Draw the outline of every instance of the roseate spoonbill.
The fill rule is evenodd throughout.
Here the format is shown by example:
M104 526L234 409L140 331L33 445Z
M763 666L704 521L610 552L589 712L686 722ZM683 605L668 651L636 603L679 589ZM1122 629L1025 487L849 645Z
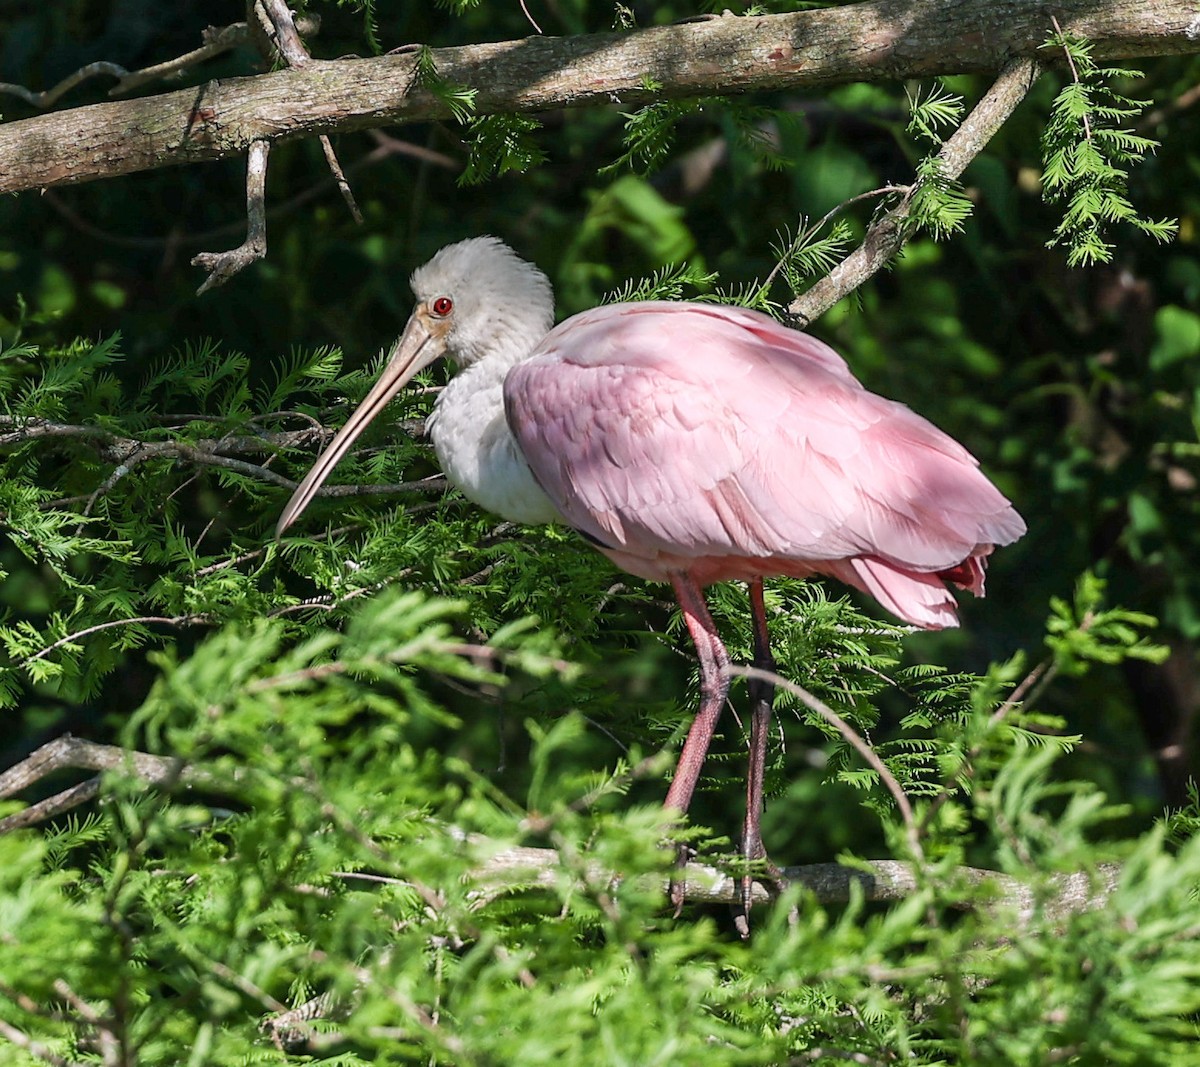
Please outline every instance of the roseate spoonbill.
M956 602L947 584L982 595L987 556L1025 533L1024 522L963 447L907 407L867 391L831 347L753 311L704 303L644 302L606 305L573 316L553 329L553 294L546 276L494 237L477 237L445 247L410 277L416 305L376 384L302 481L279 518L277 537L292 524L363 429L419 370L446 354L460 367L436 401L427 425L443 471L469 499L507 519L523 523L565 522L628 573L673 585L700 663L700 707L684 744L665 804L686 813L728 690L730 661L704 600L704 586L733 579L749 582L757 665L771 667L761 580L769 576L830 576L874 596L891 614L922 628L957 626ZM752 689L751 751L742 851L750 859L765 859L759 827L771 690Z

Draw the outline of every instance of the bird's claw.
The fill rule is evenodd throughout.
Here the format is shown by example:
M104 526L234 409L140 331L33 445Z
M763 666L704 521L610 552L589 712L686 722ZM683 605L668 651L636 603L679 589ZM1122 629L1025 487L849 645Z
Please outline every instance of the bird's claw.
M778 898L789 888L790 883L780 868L770 860L760 838L746 842L743 848L743 858L747 864L753 864L754 870L747 869L741 878L740 901L732 907L735 928L742 939L748 940L750 932L750 914L754 901L754 888L757 880L774 900ZM789 922L795 921L798 917L793 906L789 913Z

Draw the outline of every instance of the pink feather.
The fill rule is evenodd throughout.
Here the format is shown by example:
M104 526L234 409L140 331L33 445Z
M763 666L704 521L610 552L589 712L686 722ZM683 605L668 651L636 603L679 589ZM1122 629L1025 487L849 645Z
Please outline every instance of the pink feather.
M965 449L909 408L866 391L832 348L754 311L705 304L648 302L604 306L573 317L546 335L531 357L510 369L503 388L507 421L538 483L566 518L626 571L660 582L686 572L700 584L775 575L826 574L869 593L893 614L918 626L936 628L957 625L957 606L946 581L982 596L987 555L1024 534L1026 525Z

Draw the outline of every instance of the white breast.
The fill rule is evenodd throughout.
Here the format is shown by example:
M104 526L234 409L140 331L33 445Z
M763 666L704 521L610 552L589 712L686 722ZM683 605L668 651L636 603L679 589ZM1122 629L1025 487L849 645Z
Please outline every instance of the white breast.
M503 404L503 381L509 367L485 358L456 374L438 397L427 425L439 462L448 479L475 503L507 520L529 524L542 524L562 520L559 512L534 479L507 424Z

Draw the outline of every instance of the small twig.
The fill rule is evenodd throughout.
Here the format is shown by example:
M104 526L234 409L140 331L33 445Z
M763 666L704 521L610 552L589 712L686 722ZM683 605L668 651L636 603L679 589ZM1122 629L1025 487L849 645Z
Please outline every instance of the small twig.
M543 31L531 14L527 6L526 0L519 0L521 9L526 18L537 34L544 35Z
M60 97L84 81L96 76L109 75L120 78L128 77L129 73L125 68L113 62L100 61L85 65L61 80L52 88L39 92L34 92L16 84L0 82L0 94L16 96L32 106L41 109L49 107Z
M219 28L208 27L203 33L204 44L200 47L171 60L125 74L116 85L109 90L109 97L117 97L151 82L163 79L178 78L188 69L245 43L249 38L249 27L244 21Z
M1050 20L1061 43L1063 52L1066 58L1075 85L1080 85L1080 78L1070 49L1067 44L1065 36L1055 15L1050 13ZM1092 133L1088 112L1084 111L1081 117L1086 140L1092 142Z
M864 200L894 194L908 195L912 186L888 184L859 194L843 201L830 210L819 220L798 236L789 249L780 259L759 287L761 291L767 292L791 255L793 249L801 248L827 225L835 217L851 206Z
M160 616L145 616L120 619L97 624L63 637L38 652L27 657L21 661L20 666L26 667L66 644L80 640L94 633L118 627L142 624L189 625L210 621L210 615L194 613L170 617Z
M262 27L270 47L292 68L301 69L313 61L301 38L292 12L283 0L253 0L252 15ZM362 226L364 219L328 136L321 133L319 140L328 166L336 184L356 223Z
M208 27L202 34L204 42L200 47L173 59L130 72L120 64L104 61L87 64L61 80L50 89L38 93L12 83L0 83L0 93L16 96L32 106L41 109L49 108L61 97L83 82L98 76L112 76L119 80L108 92L109 97L118 97L154 81L177 78L192 67L243 44L249 39L249 25L245 22L238 22L220 28ZM319 28L319 20L306 18L299 21L297 28L301 36L309 36Z
M861 244L826 275L789 305L788 312L802 327L812 322L844 297L862 285L889 262L907 239L913 200L920 183L915 183L898 205L870 226ZM987 92L937 154L941 174L948 180L956 180L1013 112L1032 86L1041 68L1037 59L1022 57L1010 61Z
M804 688L773 672L750 666L732 664L729 669L730 674L767 682L790 693L832 725L856 750L876 773L895 800L904 822L911 852L921 862L925 861L919 832L912 805L899 783L874 750L846 721L824 702Z
M355 222L359 225L363 224L364 220L344 172L338 160L328 136L322 134L319 139L328 166L336 184Z
M164 237L137 237L101 228L71 208L56 190L48 189L44 191L44 200L72 226L89 237L121 247L156 250L180 244L202 245L232 237L242 231L243 223L235 222L194 233L174 234ZM388 135L381 131L373 130L366 133L378 144L371 151L348 166L344 173L351 175L398 155L408 156L428 164L452 171L461 170L461 164L450 156ZM267 209L268 221L277 221L320 196L336 181L334 177L328 176L309 186L288 200Z
M247 236L243 243L235 249L218 253L198 253L191 261L192 265L205 269L209 276L196 292L201 295L210 289L225 283L235 274L266 255L265 182L271 141L259 139L252 142L249 149L247 163Z

